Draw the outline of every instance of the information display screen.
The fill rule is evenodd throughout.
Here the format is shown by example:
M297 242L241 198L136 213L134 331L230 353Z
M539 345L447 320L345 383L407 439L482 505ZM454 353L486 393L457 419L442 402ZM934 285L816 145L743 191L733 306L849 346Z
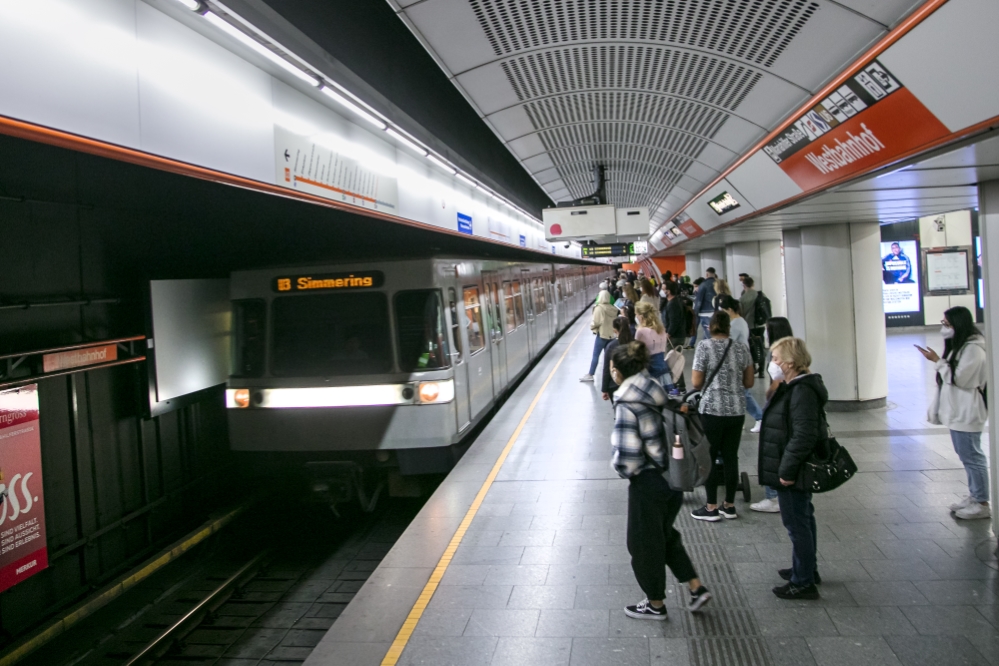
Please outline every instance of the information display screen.
M927 280L927 287L929 292L951 291L966 291L970 288L968 270L968 250L953 250L941 252L928 252L926 256Z
M921 301L919 287L918 264L918 242L913 240L881 242L883 289L883 309L886 314L905 313L921 312Z

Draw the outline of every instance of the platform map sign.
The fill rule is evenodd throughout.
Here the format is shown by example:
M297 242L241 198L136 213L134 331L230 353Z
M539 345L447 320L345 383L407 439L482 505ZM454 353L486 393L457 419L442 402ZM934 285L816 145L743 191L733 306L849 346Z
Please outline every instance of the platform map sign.
M48 567L44 514L38 392L36 384L0 392L0 503L0 593Z
M918 271L919 260L918 244L915 240L881 241L883 306L887 326L921 325L921 302Z

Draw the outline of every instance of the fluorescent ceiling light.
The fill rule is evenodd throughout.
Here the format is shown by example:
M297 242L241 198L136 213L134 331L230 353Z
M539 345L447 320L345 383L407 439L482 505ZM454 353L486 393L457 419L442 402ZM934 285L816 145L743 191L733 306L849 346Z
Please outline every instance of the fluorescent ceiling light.
M478 188L478 184L474 181L466 176L460 173L455 173L457 179L474 188Z
M205 19L214 26L288 72L305 82L317 88L320 84L320 80L295 66L252 38L224 20L217 15L209 11L204 14Z
M201 8L201 3L197 0L176 0L187 8L192 11L199 11Z
M453 175L457 172L453 167L444 161L432 154L428 154L427 159L436 165Z
M878 176L874 179L878 179L890 176L912 168L917 165L912 164L901 168Z
M421 155L426 156L428 152L423 148L394 129L390 127L386 131L386 133L405 146Z
M366 111L356 104L340 94L328 86L324 86L320 91L356 115L382 130L387 128L386 124L372 114Z

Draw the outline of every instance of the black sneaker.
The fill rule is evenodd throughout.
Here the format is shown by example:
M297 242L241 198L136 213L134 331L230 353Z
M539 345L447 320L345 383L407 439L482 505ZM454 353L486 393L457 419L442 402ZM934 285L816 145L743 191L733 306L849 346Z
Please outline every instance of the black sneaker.
M734 505L730 507L725 507L723 506L719 508L720 515L725 519L737 519L738 516Z
M699 611L706 603L711 600L712 596L708 589L702 585L695 591L691 591L691 600L688 607L691 612Z
M785 569L780 569L778 572L779 575L783 580L790 581L792 576L792 568L787 568ZM813 576L813 584L820 585L822 581L818 571L816 570Z
M632 618L663 621L667 619L667 611L665 605L659 608L653 607L647 599L646 599L634 605L626 606L624 609L625 614Z
M789 582L785 585L776 587L771 591L779 598L789 600L795 600L799 599L808 600L815 600L819 599L819 594L815 584L804 587L800 587Z
M722 520L718 509L710 510L705 506L701 508L691 512L691 516L695 519L704 521L715 522Z

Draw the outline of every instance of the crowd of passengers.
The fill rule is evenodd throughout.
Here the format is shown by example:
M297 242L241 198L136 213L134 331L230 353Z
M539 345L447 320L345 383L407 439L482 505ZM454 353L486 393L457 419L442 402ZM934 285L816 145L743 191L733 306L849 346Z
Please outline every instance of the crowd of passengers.
M667 272L659 279L626 270L604 284L594 307L591 328L595 336L590 370L580 381L592 382L603 354L600 392L615 408L611 463L620 476L629 479L627 540L633 571L646 599L623 610L631 618L665 620L665 567L690 588L689 610L698 611L712 596L701 582L673 524L683 505L683 492L670 487L663 472L668 469L670 444L664 441L662 409L671 398L696 405L715 463L705 485L707 503L690 514L695 520L717 522L738 518L735 501L739 477L738 454L747 412L753 419L750 432L759 434L757 474L766 496L748 508L758 512L779 513L791 541L791 566L776 572L786 582L772 589L779 599L818 599L817 529L811 493L800 484L801 466L830 435L824 409L829 395L820 375L811 371L812 360L804 340L795 337L788 319L770 316L768 299L754 288L753 277L740 274L741 293L738 299L712 267L696 281ZM926 420L946 427L967 473L969 496L949 508L958 520L990 518L988 470L980 439L987 416L985 393L987 371L984 339L967 307L947 309L941 324L943 352L916 347L935 368L936 387ZM690 393L672 361L680 357L683 349L694 349ZM758 373L769 378L764 407L760 407L750 394ZM724 497L719 502L718 487L724 487ZM685 400L696 392L700 401Z

